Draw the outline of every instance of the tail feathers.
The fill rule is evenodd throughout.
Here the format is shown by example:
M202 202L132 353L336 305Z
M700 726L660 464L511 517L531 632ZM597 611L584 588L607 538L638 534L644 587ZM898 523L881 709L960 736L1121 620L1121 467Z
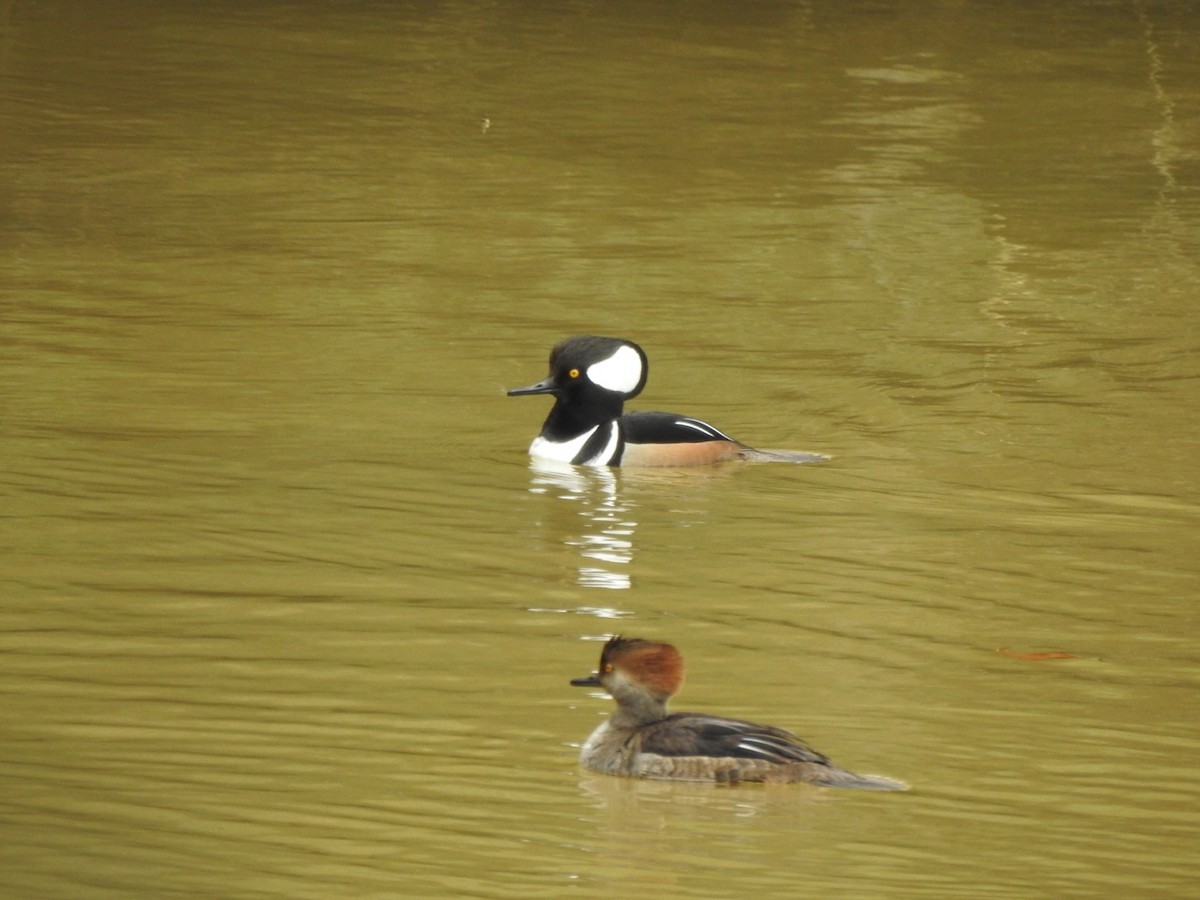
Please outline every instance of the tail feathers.
M784 462L798 464L814 463L826 461L831 458L825 455L801 451L769 449L762 450L745 447L738 454L741 459L754 462Z
M827 763L797 762L786 765L771 764L755 767L744 766L728 775L726 781L757 781L781 783L805 782L819 786L875 791L907 791L910 787L902 781L878 775L860 775Z
M874 791L909 791L909 786L904 782L884 776L876 775L860 775L833 767L812 779L813 783L834 787Z

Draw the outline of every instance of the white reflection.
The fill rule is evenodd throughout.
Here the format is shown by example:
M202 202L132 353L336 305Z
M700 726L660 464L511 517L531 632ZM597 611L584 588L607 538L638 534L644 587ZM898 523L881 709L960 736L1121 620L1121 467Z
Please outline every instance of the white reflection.
M564 545L573 548L579 557L576 580L583 587L616 590L630 589L632 582L628 568L633 558L633 537L637 523L630 518L629 509L620 497L618 477L612 469L604 467L578 467L563 463L536 459L531 461L531 493L550 495L572 504L576 515L568 520L562 540ZM609 615L621 615L617 610L608 610Z

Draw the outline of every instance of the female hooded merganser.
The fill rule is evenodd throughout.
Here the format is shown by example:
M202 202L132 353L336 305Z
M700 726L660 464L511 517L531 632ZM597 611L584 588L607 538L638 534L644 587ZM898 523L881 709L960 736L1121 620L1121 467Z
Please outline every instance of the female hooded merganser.
M820 785L883 791L907 790L905 783L881 776L855 774L838 767L786 730L750 722L690 712L667 714L667 700L679 691L683 680L683 661L675 646L661 642L613 637L604 645L597 674L571 681L572 686L601 687L617 701L617 712L595 729L582 747L581 762L587 768L615 775L671 780L737 782L806 782Z
M612 466L685 466L709 464L728 459L764 461L812 462L827 459L817 454L788 451L755 450L731 438L705 422L685 416L659 412L623 412L623 403L641 393L647 380L648 359L641 347L632 341L608 337L580 336L565 340L550 352L550 376L535 384L507 391L509 396L552 393L556 401L539 434L528 449L534 458L579 465Z

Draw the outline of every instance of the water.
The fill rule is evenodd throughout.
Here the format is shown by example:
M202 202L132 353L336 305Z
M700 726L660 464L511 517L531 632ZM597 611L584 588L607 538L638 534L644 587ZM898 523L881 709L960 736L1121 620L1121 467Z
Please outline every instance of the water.
M5 896L605 896L639 890L659 896L1181 896L1198 877L1196 588L1200 212L1196 199L1200 19L1195 4L1081 3L1016 9L934 4L630 7L383 4L185 7L74 2L2 6L0 170L0 547L0 885ZM576 749L610 704L566 683L591 670L607 633L673 640L690 664L681 705L790 727L846 767L908 780L907 795L629 782L579 771ZM577 331L633 337L650 353L650 384L637 406L698 414L751 445L831 453L829 464L636 473L533 470L524 452L546 411L545 398L506 399L503 390L542 378L550 346Z

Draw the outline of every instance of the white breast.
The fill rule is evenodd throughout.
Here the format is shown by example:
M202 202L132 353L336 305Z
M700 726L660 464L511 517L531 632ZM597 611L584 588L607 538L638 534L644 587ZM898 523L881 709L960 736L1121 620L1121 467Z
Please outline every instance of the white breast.
M529 452L532 457L556 462L571 463L600 427L605 427L609 429L608 439L601 451L583 462L584 465L607 465L617 450L620 438L619 429L614 421L603 426L597 426L570 440L558 442L549 440L539 435L530 445Z
M597 426L577 437L567 441L557 442L548 440L541 436L536 437L531 444L529 450L530 455L535 458L567 463L571 462L594 433L599 426Z

